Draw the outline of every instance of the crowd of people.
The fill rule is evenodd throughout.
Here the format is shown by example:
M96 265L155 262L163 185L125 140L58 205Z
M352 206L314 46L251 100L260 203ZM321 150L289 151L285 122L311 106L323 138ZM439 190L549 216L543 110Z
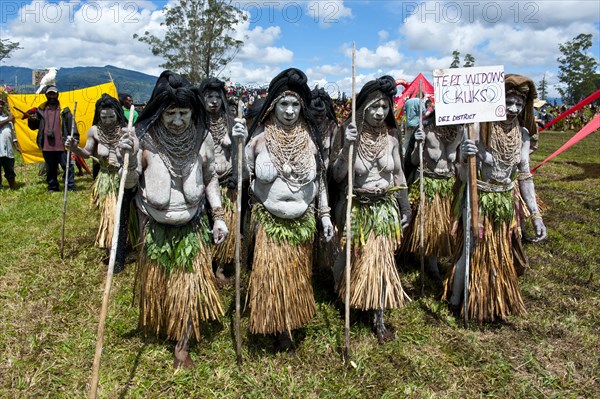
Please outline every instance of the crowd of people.
M393 329L383 320L387 309L401 308L411 299L403 286L399 253L419 254L422 242L429 277L443 282L442 296L454 313L483 323L526 313L517 278L528 266L521 240L521 225L531 219L535 232L534 242L547 237L529 166L530 137L537 132L533 107L536 91L532 80L519 75L505 75L507 121L475 125L476 139L465 138L465 126L435 126L435 109L421 97L407 103L407 131L404 135L394 117L393 100L397 92L395 80L387 75L367 82L356 96L355 116L348 102L332 100L324 89L309 89L304 71L289 67L273 78L265 92L247 93L246 106L243 98L231 98L225 83L212 77L195 86L174 72L166 71L159 76L151 97L139 115L129 115L132 97L123 93L117 99L105 94L97 101L93 126L88 130L86 146L80 148L78 131L71 132L72 114L60 105L58 89L52 85L45 90L47 99L28 118L30 128L38 131L38 143L47 165L46 179L49 191L59 190L58 168L67 166L66 147L81 158L92 158L99 166L91 196L101 213L96 246L110 249L114 224L119 217L116 272L124 270L126 242L138 251L135 282L142 330L177 342L174 353L175 367L192 367L189 340L201 338L202 321L216 320L224 314L220 288L228 283L235 260L236 225L240 225L243 239L242 262L250 272L247 294L250 333L273 335L282 351L294 351L294 331L306 325L317 311L313 290L313 271L320 268L332 273L333 288L343 303L348 294L350 307L369 314L377 340L382 343L394 338ZM467 161L475 157L478 198L479 224L472 230L466 224ZM115 214L120 176L125 173L125 193L120 215ZM350 232L346 231L347 191L352 193ZM346 292L345 268L350 267L350 293ZM353 251L349 266L345 255L347 245ZM129 153L128 170L123 170L124 154ZM471 247L463 246L464 235L469 235ZM74 180L69 174L68 189L75 189ZM448 271L443 279L440 259ZM128 118L134 119L133 128L128 128Z

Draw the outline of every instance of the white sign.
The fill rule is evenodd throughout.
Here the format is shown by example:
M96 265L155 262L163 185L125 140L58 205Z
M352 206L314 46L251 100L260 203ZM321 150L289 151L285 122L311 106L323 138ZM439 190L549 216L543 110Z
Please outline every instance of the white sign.
M437 126L493 121L506 120L504 73L504 66L490 66L482 67L438 69L433 71L433 82L435 97L435 117Z

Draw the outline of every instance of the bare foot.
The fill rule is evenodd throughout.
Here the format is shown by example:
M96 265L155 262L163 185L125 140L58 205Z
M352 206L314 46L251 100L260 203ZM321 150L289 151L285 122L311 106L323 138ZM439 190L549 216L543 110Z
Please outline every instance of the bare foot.
M377 337L379 344L383 344L392 340L395 339L395 335L393 327L389 326L384 323L383 310L375 310L374 314L372 327Z
M174 351L174 369L184 369L188 370L194 368L194 363L189 354L187 340L180 340L177 344Z
M285 352L290 355L294 355L295 353L294 345L291 336L292 335L288 332L284 332L280 334L277 334L278 343L277 350L281 352Z
M231 281L230 279L226 277L223 273L223 267L219 265L216 270L215 273L216 280L219 287L219 288L223 288L229 285L230 285Z

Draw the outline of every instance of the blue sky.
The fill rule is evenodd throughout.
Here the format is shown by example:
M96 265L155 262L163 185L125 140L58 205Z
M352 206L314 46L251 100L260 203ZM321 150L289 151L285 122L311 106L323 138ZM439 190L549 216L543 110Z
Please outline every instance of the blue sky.
M581 33L592 33L594 46L589 53L600 60L600 4L594 0L566 1L492 1L484 0L446 1L359 1L337 0L310 1L266 0L233 0L234 4L248 13L248 21L233 28L235 36L246 43L237 57L222 74L237 82L261 84L267 82L281 70L291 66L298 67L307 73L311 86L318 83L334 94L337 90L350 92L351 72L351 45L355 41L357 50L357 84L359 88L368 80L386 74L411 81L420 71L431 81L432 69L449 67L453 50L473 54L477 66L504 65L505 71L530 76L537 84L545 74L550 87L550 96L556 96L558 44L566 42ZM161 35L162 7L173 2L161 1L53 1L3 0L0 5L0 38L19 42L22 48L1 64L34 68L113 65L155 75L159 75L161 59L152 55L148 46L133 39L131 35L148 31Z

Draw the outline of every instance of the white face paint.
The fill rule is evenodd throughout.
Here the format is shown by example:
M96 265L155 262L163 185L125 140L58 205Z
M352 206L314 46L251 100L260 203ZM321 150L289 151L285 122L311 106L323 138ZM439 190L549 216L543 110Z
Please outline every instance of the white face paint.
M282 124L286 126L291 126L295 124L298 120L300 115L301 107L300 100L296 96L292 95L287 95L280 99L277 103L274 110L277 120Z
M117 116L115 111L111 108L105 108L107 109L102 109L100 112L100 120L101 124L108 127L112 127L116 125L117 121Z
M205 106L205 110L210 113L215 113L219 112L222 106L222 100L219 94L216 90L209 90L204 94Z
M523 111L524 107L524 99L516 94L508 94L506 97L507 120L512 120L516 117Z
M187 108L174 106L172 106L163 111L161 116L161 120L164 125L168 130L171 134L179 135L183 133L190 125L192 118L192 112L191 108Z
M390 108L388 102L384 99L380 99L369 106L365 111L365 122L374 127L382 127L385 123L385 119L389 112Z

